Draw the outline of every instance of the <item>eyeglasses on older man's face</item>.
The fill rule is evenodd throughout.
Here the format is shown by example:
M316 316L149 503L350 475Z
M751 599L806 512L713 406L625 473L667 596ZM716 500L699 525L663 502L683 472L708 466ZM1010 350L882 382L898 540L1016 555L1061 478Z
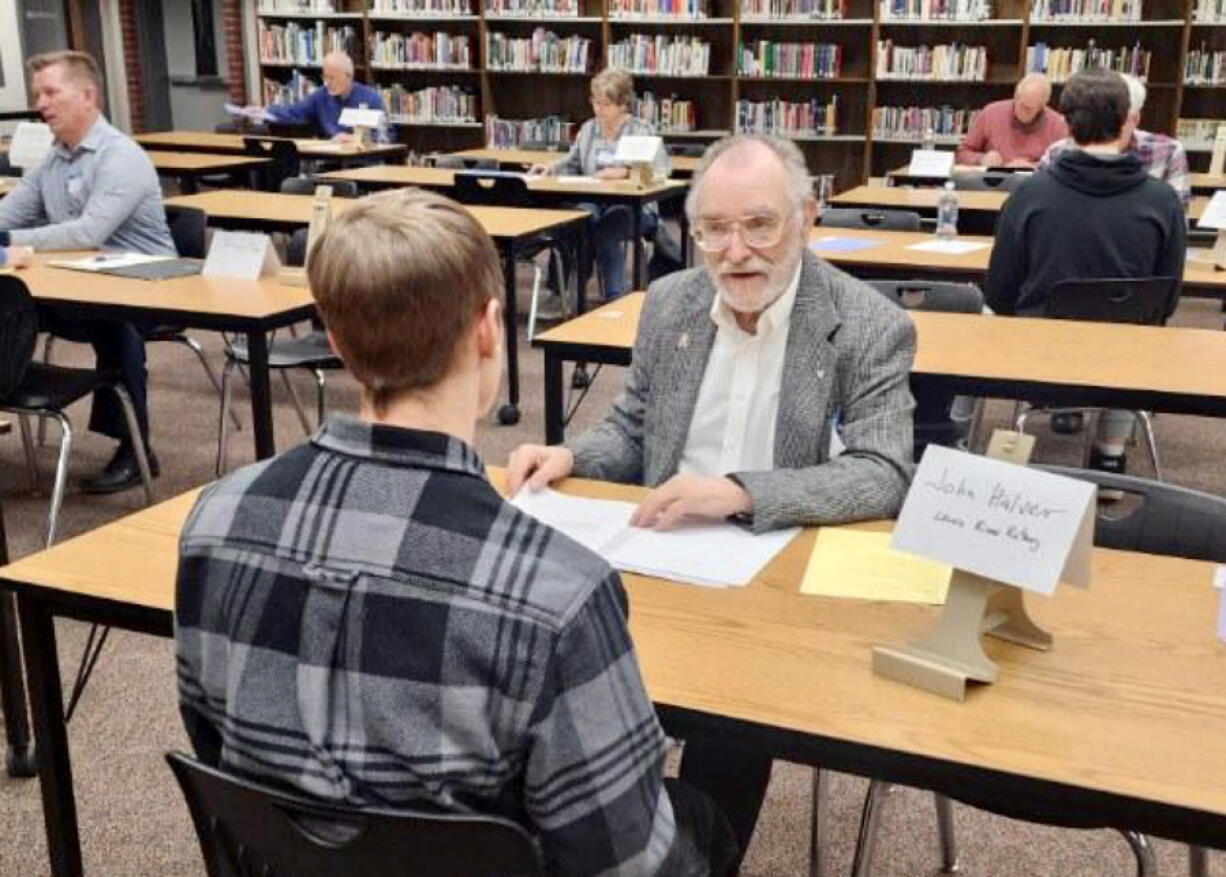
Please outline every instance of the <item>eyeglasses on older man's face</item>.
M738 231L745 246L755 249L769 249L781 242L788 219L774 212L763 212L737 218L699 218L692 229L692 237L699 248L707 252L721 252L731 245L733 233Z

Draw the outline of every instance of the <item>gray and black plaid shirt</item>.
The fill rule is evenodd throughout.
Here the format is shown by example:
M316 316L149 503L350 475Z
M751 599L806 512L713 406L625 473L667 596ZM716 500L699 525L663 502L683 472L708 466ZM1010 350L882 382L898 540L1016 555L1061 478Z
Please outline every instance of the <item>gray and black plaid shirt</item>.
M272 460L239 470L203 492L182 532L176 598L177 671L182 714L198 756L235 773L337 802L388 807L429 805L512 816L536 831L552 873L648 875L673 868L674 815L662 780L665 739L643 685L626 624L627 600L619 578L600 558L504 502L488 482L479 456L461 441L442 435L333 419L312 440Z

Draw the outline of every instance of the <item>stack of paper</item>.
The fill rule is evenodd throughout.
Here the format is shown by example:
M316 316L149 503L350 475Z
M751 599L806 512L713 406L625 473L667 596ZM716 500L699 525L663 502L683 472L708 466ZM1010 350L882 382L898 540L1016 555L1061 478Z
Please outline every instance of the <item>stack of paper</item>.
M535 492L524 489L512 500L512 504L546 524L562 532L604 557L610 565L620 570L710 587L744 586L799 532L797 528L756 535L732 524L719 522L686 525L672 531L657 531L629 526L629 521L636 507L631 503L575 497L547 489Z
M945 602L952 570L950 566L926 560L890 549L891 532L856 530L838 527L825 527L820 530L801 585L801 593L813 595L873 600L941 604Z
M49 266L83 271L98 272L167 260L175 257L170 256L150 255L134 253L108 253L74 260L55 260L46 262Z

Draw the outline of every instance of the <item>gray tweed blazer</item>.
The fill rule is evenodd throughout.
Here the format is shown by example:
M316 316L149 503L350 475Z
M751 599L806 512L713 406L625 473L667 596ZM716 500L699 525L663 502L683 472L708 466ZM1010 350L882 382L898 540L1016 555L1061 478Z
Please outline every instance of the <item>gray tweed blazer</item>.
M774 446L775 470L733 473L753 498L755 531L894 516L900 507L912 476L912 396L907 382L915 351L915 329L907 314L865 284L805 251L787 342ZM626 385L604 421L566 444L575 454L574 475L656 487L676 473L717 328L709 315L716 289L702 267L665 276L648 289ZM828 455L831 425L837 415L845 451L833 460Z

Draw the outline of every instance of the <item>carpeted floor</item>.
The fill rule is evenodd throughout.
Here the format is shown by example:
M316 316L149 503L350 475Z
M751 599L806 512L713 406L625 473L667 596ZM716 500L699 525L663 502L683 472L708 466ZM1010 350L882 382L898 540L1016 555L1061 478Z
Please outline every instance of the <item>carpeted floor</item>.
M188 815L161 754L187 745L177 716L171 642L118 632L112 636L70 731L86 871L92 875L203 875ZM1130 855L1120 837L1110 832L1071 832L1020 824L956 805L956 821L965 875L1050 875L1054 877L1099 877L1131 873ZM219 403L196 361L182 348L161 343L150 348L152 423L163 470L156 492L163 499L212 479ZM744 871L752 876L807 874L810 770L777 762L770 792ZM1219 421L1161 415L1156 426L1169 481L1226 495L1226 432ZM876 859L878 875L924 875L938 872L935 820L929 795L900 789L890 799ZM0 876L47 874L41 806L36 781L0 778ZM0 485L14 558L36 550L40 545L55 451L53 441L39 453L41 495L31 496L17 436L0 437ZM542 440L542 361L539 353L522 345L523 419L515 428L481 424L476 444L488 463L501 464L516 443ZM847 874L866 782L854 777L836 776L831 801L830 873ZM105 498L85 497L71 489L61 517L61 539L88 530L138 508L140 492ZM572 424L579 429L601 415L621 385L621 370L604 369ZM74 478L93 471L109 457L110 444L81 431L70 464ZM278 381L273 382L279 448L302 440L303 433ZM1221 329L1223 317L1216 303L1195 299L1182 304L1177 323ZM1040 430L1037 457L1057 463L1077 460L1077 441ZM84 638L84 625L60 621L62 673L73 673ZM354 411L357 396L354 382L341 373L329 379L328 397L331 411ZM1181 874L1187 868L1183 846L1157 841L1161 874ZM233 434L230 458L232 467L252 459L250 431ZM87 350L61 343L56 361L89 363ZM1003 425L1012 405L998 401L989 406L989 420ZM221 358L218 338L198 332L218 366ZM299 375L294 382L311 410L312 382ZM1151 472L1143 451L1136 450L1131 469L1140 475ZM1226 874L1226 856L1215 853L1211 866ZM84 407L72 412L74 423L85 424ZM248 399L240 383L235 402L244 407Z

